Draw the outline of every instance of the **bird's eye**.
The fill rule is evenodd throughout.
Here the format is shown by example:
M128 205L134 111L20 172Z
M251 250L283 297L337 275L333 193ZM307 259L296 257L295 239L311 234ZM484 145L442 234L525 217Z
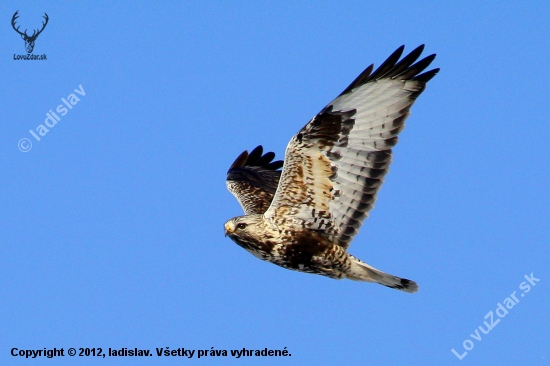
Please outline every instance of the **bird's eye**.
M241 229L241 230L245 228L246 228L247 224L245 223L240 223L238 224L237 225L237 229Z

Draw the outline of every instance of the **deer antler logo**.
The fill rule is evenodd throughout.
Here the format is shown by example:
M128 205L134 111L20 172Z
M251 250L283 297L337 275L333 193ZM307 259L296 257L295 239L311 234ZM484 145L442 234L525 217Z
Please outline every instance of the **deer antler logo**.
M24 32L19 31L19 25L16 29L16 20L19 16L17 10L12 18L11 24L14 30L21 35L22 38L25 42L25 46L28 54L32 53L34 48L35 42L39 34L43 31L47 24L49 19L47 13L44 14L45 22L43 22L42 29L38 30L34 30L33 34L31 36L27 35L27 30Z

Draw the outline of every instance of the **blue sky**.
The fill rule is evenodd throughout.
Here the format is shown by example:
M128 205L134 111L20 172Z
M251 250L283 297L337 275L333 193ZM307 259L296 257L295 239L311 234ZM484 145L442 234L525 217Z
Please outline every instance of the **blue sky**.
M550 365L549 218L550 149L549 145L550 11L546 2L513 3L475 2L416 2L410 5L375 2L122 2L106 5L88 3L3 1L0 5L0 53L2 109L0 196L0 363L5 365L180 364L456 365ZM415 105L396 149L392 166L375 207L349 251L381 270L418 281L421 290L413 295L371 284L341 281L285 270L254 258L223 235L223 222L242 213L239 205L225 187L225 172L238 154L261 144L281 157L291 136L371 63L378 65L402 43L408 51L425 42L425 54L438 53L433 65L442 68ZM206 357L183 360L176 357L63 357L28 360L10 355L12 348L35 350L46 348L74 348L207 349L288 349L292 357ZM18 9L20 30L38 28L46 11L50 22L36 40L34 55L47 54L47 61L15 61L13 55L26 54L24 44L9 22ZM30 133L71 94L79 95L79 100L39 142ZM490 311L498 323L487 335L479 331ZM506 314L497 308L514 293L519 301ZM19 151L18 142L25 137L33 143L30 152ZM525 292L531 272L538 280Z

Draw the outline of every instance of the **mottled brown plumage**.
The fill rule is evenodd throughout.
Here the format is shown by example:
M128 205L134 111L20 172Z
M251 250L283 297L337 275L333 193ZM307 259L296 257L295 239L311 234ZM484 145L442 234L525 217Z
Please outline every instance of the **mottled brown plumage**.
M254 150L249 156L246 151L237 158L228 172L228 188L237 197L247 215L230 219L225 225L226 234L239 245L259 258L289 269L331 277L373 282L408 292L415 292L418 287L415 282L381 272L347 253L346 249L374 205L377 193L389 168L392 157L391 149L397 142L397 136L402 130L411 106L424 89L427 83L440 69L424 71L436 56L431 55L415 63L424 48L423 44L399 61L404 47L399 47L374 73L372 64L362 73L333 101L324 108L293 137L287 146L282 174L270 162L274 156L273 152L262 156L262 150Z

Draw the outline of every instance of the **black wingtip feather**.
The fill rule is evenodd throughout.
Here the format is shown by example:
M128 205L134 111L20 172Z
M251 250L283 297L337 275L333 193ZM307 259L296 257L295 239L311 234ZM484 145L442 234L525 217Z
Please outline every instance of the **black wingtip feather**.
M277 170L283 167L285 161L279 160L277 161L272 162L265 166L266 169L271 170Z
M339 95L341 95L345 94L349 92L353 89L367 82L372 71L374 67L374 64L372 64L366 68L346 89Z
M423 82L427 82L436 75L439 69L431 70L419 75L432 62L436 55L434 54L428 56L413 64L419 58L426 45L421 44L400 60L399 60L404 50L404 44L398 48L373 72L373 65L371 65L360 74L339 96L346 94L366 83L385 78L391 78L403 80L415 80Z
M397 62L401 56L404 50L405 45L402 45L391 54L381 65L369 78L367 81L379 79L381 77L394 67Z
M424 49L425 45L423 44L416 48L398 62L396 63L394 67L385 74L380 77L380 79L385 77L392 78L401 73L411 66L420 56Z
M275 157L275 153L271 152L268 152L262 156L255 164L256 165L261 166L265 166L271 162L274 158Z
M268 152L265 154L263 154L263 149L262 145L259 145L249 153L245 150L244 152L240 154L231 166L228 172L233 169L237 169L242 168L246 166L250 166L261 167L267 170L275 170L279 169L283 166L284 162L283 160L273 161L275 157L275 152Z
M413 80L417 80L425 83L432 79L440 70L440 68L436 68L436 69L431 70L421 74L414 77Z
M394 78L398 78L402 80L406 80L414 78L414 77L428 67L435 58L437 54L432 54L412 65L410 67L400 74L395 76Z
M256 163L261 157L263 153L263 149L262 145L260 145L258 146L252 150L246 162L246 165L255 165Z
M247 150L246 150L240 154L233 163L230 167L229 170L240 168L247 162L249 155Z

